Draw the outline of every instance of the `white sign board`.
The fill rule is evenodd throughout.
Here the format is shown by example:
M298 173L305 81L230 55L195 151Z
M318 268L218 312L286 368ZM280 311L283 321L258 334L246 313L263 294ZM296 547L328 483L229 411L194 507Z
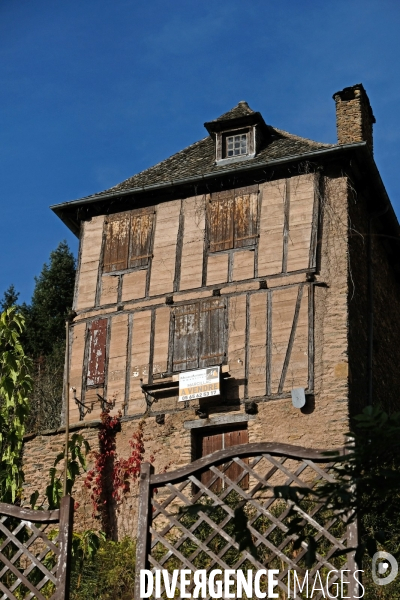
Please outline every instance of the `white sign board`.
M204 398L214 396L220 394L220 367L218 366L188 372L180 373L179 378L179 401L186 401L198 398Z

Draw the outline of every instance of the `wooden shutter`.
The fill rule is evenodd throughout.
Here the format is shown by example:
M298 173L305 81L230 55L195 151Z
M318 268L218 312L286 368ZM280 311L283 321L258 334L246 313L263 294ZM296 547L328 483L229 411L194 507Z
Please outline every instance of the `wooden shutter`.
M247 428L241 428L231 431L226 431L224 434L224 448L226 448L242 444L247 444L249 440L248 437L248 432ZM231 466L227 469L226 474L229 479L234 482L238 479L241 474L243 470L241 466L234 462L233 462ZM241 481L239 485L244 489L248 489L249 485L249 477L247 474ZM246 463L248 462L248 459L241 459Z
M106 342L107 332L107 319L99 319L91 323L89 337L89 356L87 380L87 386L100 386L104 385L105 377Z
M234 191L230 190L212 195L208 210L208 222L209 248L210 252L214 252L222 250L230 249L234 247L234 228L233 224L234 212Z
M225 346L225 304L224 300L218 299L200 302L200 348L199 367L202 368L222 363L224 358Z
M205 456L212 453L217 451L223 449L223 433L214 433L207 435L203 435L201 442L201 456ZM211 470L210 472L209 470L201 474L201 480L204 485L208 485L214 475ZM222 490L222 480L218 479L211 488L214 493Z
M154 217L154 207L145 212L142 211L139 213L132 212L131 219L130 239L129 262L129 268L144 266L146 266L151 255L151 245Z
M122 270L127 268L128 264L129 237L130 217L130 213L122 213L122 214L110 216L106 225L106 235L103 264L103 272L110 272Z
M257 186L249 186L235 190L234 217L234 247L237 248L256 244L257 237L258 191Z
M199 303L176 307L174 313L174 328L173 351L173 371L191 370L198 367L199 343Z

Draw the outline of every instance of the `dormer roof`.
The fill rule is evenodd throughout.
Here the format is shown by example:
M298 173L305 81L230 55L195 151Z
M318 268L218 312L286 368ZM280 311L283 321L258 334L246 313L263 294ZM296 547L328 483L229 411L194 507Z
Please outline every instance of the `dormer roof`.
M204 123L205 129L211 134L234 128L243 127L254 125L259 125L264 129L267 127L260 112L253 111L248 105L246 101L240 101L236 106L216 119L209 122Z
M255 111L251 109L246 101L240 101L237 105L227 112L223 114L219 117L210 122L224 121L237 118L239 117L243 117L256 114L261 114L259 113L255 113Z

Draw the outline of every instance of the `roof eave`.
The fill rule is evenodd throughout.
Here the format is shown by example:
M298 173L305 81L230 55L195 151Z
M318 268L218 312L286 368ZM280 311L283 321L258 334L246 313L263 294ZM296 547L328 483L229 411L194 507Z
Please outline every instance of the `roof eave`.
M312 157L321 157L327 154L365 147L366 147L366 142L357 143L334 146L310 152L287 156L287 157L249 164L241 166L236 163L234 168L218 171L214 171L186 178L178 179L145 186L140 186L108 193L107 194L101 193L79 199L69 201L59 204L51 205L50 209L57 213L58 210L73 206L80 206L99 201L127 195L134 193L150 191L166 188L172 186L177 186L202 180L225 175L235 172L253 170L277 165Z

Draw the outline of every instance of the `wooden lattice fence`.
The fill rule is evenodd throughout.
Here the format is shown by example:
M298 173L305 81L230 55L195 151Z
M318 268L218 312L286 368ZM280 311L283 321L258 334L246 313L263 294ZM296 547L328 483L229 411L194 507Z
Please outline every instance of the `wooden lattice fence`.
M188 569L193 572L199 569L228 569L239 570L279 569L278 583L280 598L287 598L287 570L295 570L301 579L306 571L305 556L308 546L304 541L299 549L293 548L296 537L286 535L294 511L302 518L307 531L317 542L317 564L308 572L311 579L318 569L321 575L333 570L350 569L350 574L357 569L353 553L333 557L335 551L356 546L357 527L354 523L348 526L325 506L307 497L298 505L275 498L272 488L278 485L288 485L315 488L322 480L334 481L330 472L332 465L323 452L284 444L261 443L236 446L213 453L175 471L155 475L151 464L142 463L140 488L135 597L139 600L139 575L141 569L165 569L170 572L175 569ZM244 503L250 531L257 550L257 560L248 550L241 551L233 537L231 520L239 503ZM205 511L180 512L180 507L189 506L199 503L208 507ZM353 579L348 589L349 597L359 596ZM330 577L330 585L341 580L339 573ZM324 598L322 592L313 594L313 598ZM162 598L166 591L161 587Z
M49 598L53 600L69 600L69 576L72 530L73 522L73 500L69 495L61 499L60 510L44 511L27 509L12 505L0 503L0 600L29 600L33 599L42 600Z

